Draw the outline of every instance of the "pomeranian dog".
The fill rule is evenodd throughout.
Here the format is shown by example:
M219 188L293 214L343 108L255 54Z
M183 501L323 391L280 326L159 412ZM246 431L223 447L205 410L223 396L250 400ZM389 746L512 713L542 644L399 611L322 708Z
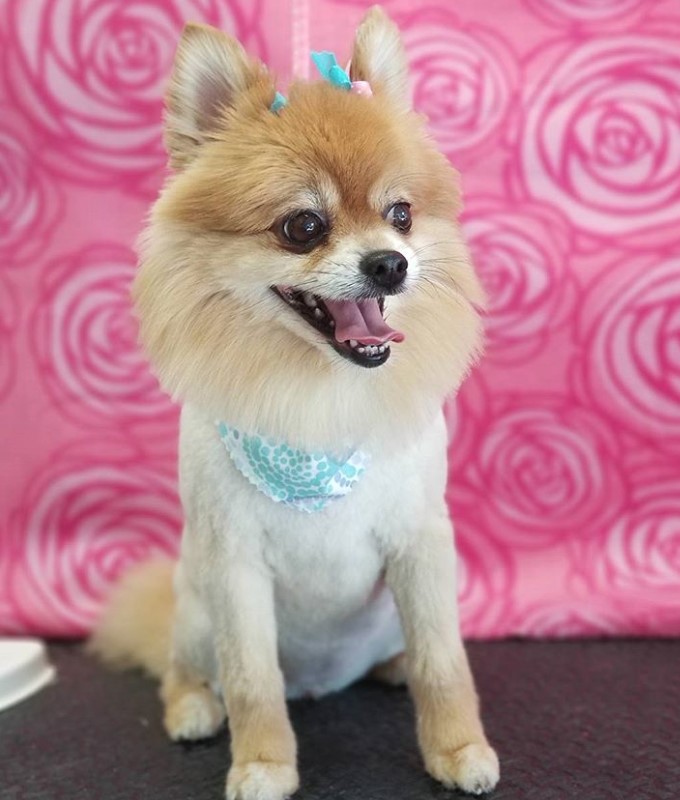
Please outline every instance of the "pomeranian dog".
M479 795L494 788L499 778L498 758L485 737L459 625L456 598L456 556L444 492L448 468L442 402L460 384L480 351L482 294L455 219L461 202L455 173L424 131L424 120L410 108L406 58L397 27L376 7L357 28L348 75L324 53L329 80L293 83L286 103L267 68L248 56L238 42L212 28L189 24L181 37L167 98L165 137L173 173L155 204L140 249L140 267L133 291L143 342L165 388L182 401L179 472L185 522L179 562L145 564L123 577L94 635L91 648L110 663L140 666L161 678L165 728L173 741L209 738L228 720L233 758L225 789L229 800L281 800L297 790L296 740L287 715L286 698L325 695L368 675L409 686L415 704L419 743L427 771L445 785Z

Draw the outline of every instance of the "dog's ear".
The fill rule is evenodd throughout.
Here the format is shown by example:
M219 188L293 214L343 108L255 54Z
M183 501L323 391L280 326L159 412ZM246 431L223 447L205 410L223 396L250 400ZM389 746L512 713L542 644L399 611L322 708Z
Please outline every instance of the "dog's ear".
M184 27L177 49L173 70L166 97L165 141L170 157L171 167L180 168L190 162L203 142L225 122L225 113L243 99L248 99L242 110L267 108L274 98L275 86L264 65L248 56L238 41L210 26L190 23Z
M359 80L368 81L374 92L386 94L396 104L405 109L411 109L411 101L408 78L408 62L398 27L379 6L374 6L365 15L356 32L350 67L350 76L353 81Z

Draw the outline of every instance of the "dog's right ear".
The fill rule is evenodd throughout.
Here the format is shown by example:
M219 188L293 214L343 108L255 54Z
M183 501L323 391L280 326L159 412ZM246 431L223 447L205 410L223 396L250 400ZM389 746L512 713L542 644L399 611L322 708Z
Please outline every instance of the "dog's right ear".
M200 145L226 121L225 116L246 92L255 108L267 108L274 98L275 86L264 65L248 56L238 41L210 26L190 23L185 26L177 49L173 70L166 97L165 142L173 169L186 166L195 156Z

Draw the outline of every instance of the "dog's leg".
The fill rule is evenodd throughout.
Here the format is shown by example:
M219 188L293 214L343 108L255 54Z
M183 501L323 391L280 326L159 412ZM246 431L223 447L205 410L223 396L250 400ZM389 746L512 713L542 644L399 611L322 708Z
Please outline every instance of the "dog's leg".
M404 653L400 653L384 662L378 664L372 668L368 675L370 679L396 687L405 685L407 682L406 659Z
M168 665L162 680L161 695L164 705L164 726L170 738L176 741L185 740L197 740L213 736L223 725L226 713L223 704L209 686L209 681L214 678L212 631L209 616L186 579L181 561L175 570L173 611L171 641Z
M286 708L283 676L278 664L276 627L272 581L265 571L249 564L221 562L215 573L219 581L219 589L211 593L216 601L212 610L221 683L231 735L232 765L227 778L227 800L282 800L296 791L299 782L296 763L296 743Z
M161 696L165 706L164 725L169 737L175 741L204 739L215 735L225 721L225 711L224 706L207 685L178 664L173 662L164 676L161 687Z
M405 635L409 682L416 708L419 740L427 771L448 787L456 787L479 795L494 788L500 776L497 756L486 740L479 714L477 697L459 629L456 595L456 559L450 522L443 514L429 519L419 534L404 548L400 548L388 561L387 579L399 608Z

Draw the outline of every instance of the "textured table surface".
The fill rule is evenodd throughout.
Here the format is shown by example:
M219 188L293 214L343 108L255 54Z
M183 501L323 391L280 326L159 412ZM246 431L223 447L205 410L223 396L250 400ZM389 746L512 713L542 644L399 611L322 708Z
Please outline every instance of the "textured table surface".
M556 643L504 642L471 644L469 649L482 700L488 733L501 755L502 779L493 800L667 800L680 799L680 641L617 641ZM188 746L170 744L162 732L156 686L137 674L112 674L85 657L78 646L53 646L50 653L58 669L59 681L36 697L0 715L0 799L5 800L147 800L219 800L229 753L226 733L207 743ZM458 796L441 788L422 771L414 737L412 708L406 691L366 683L318 702L304 701L291 704L292 719L299 738L302 787L298 800L441 800Z

